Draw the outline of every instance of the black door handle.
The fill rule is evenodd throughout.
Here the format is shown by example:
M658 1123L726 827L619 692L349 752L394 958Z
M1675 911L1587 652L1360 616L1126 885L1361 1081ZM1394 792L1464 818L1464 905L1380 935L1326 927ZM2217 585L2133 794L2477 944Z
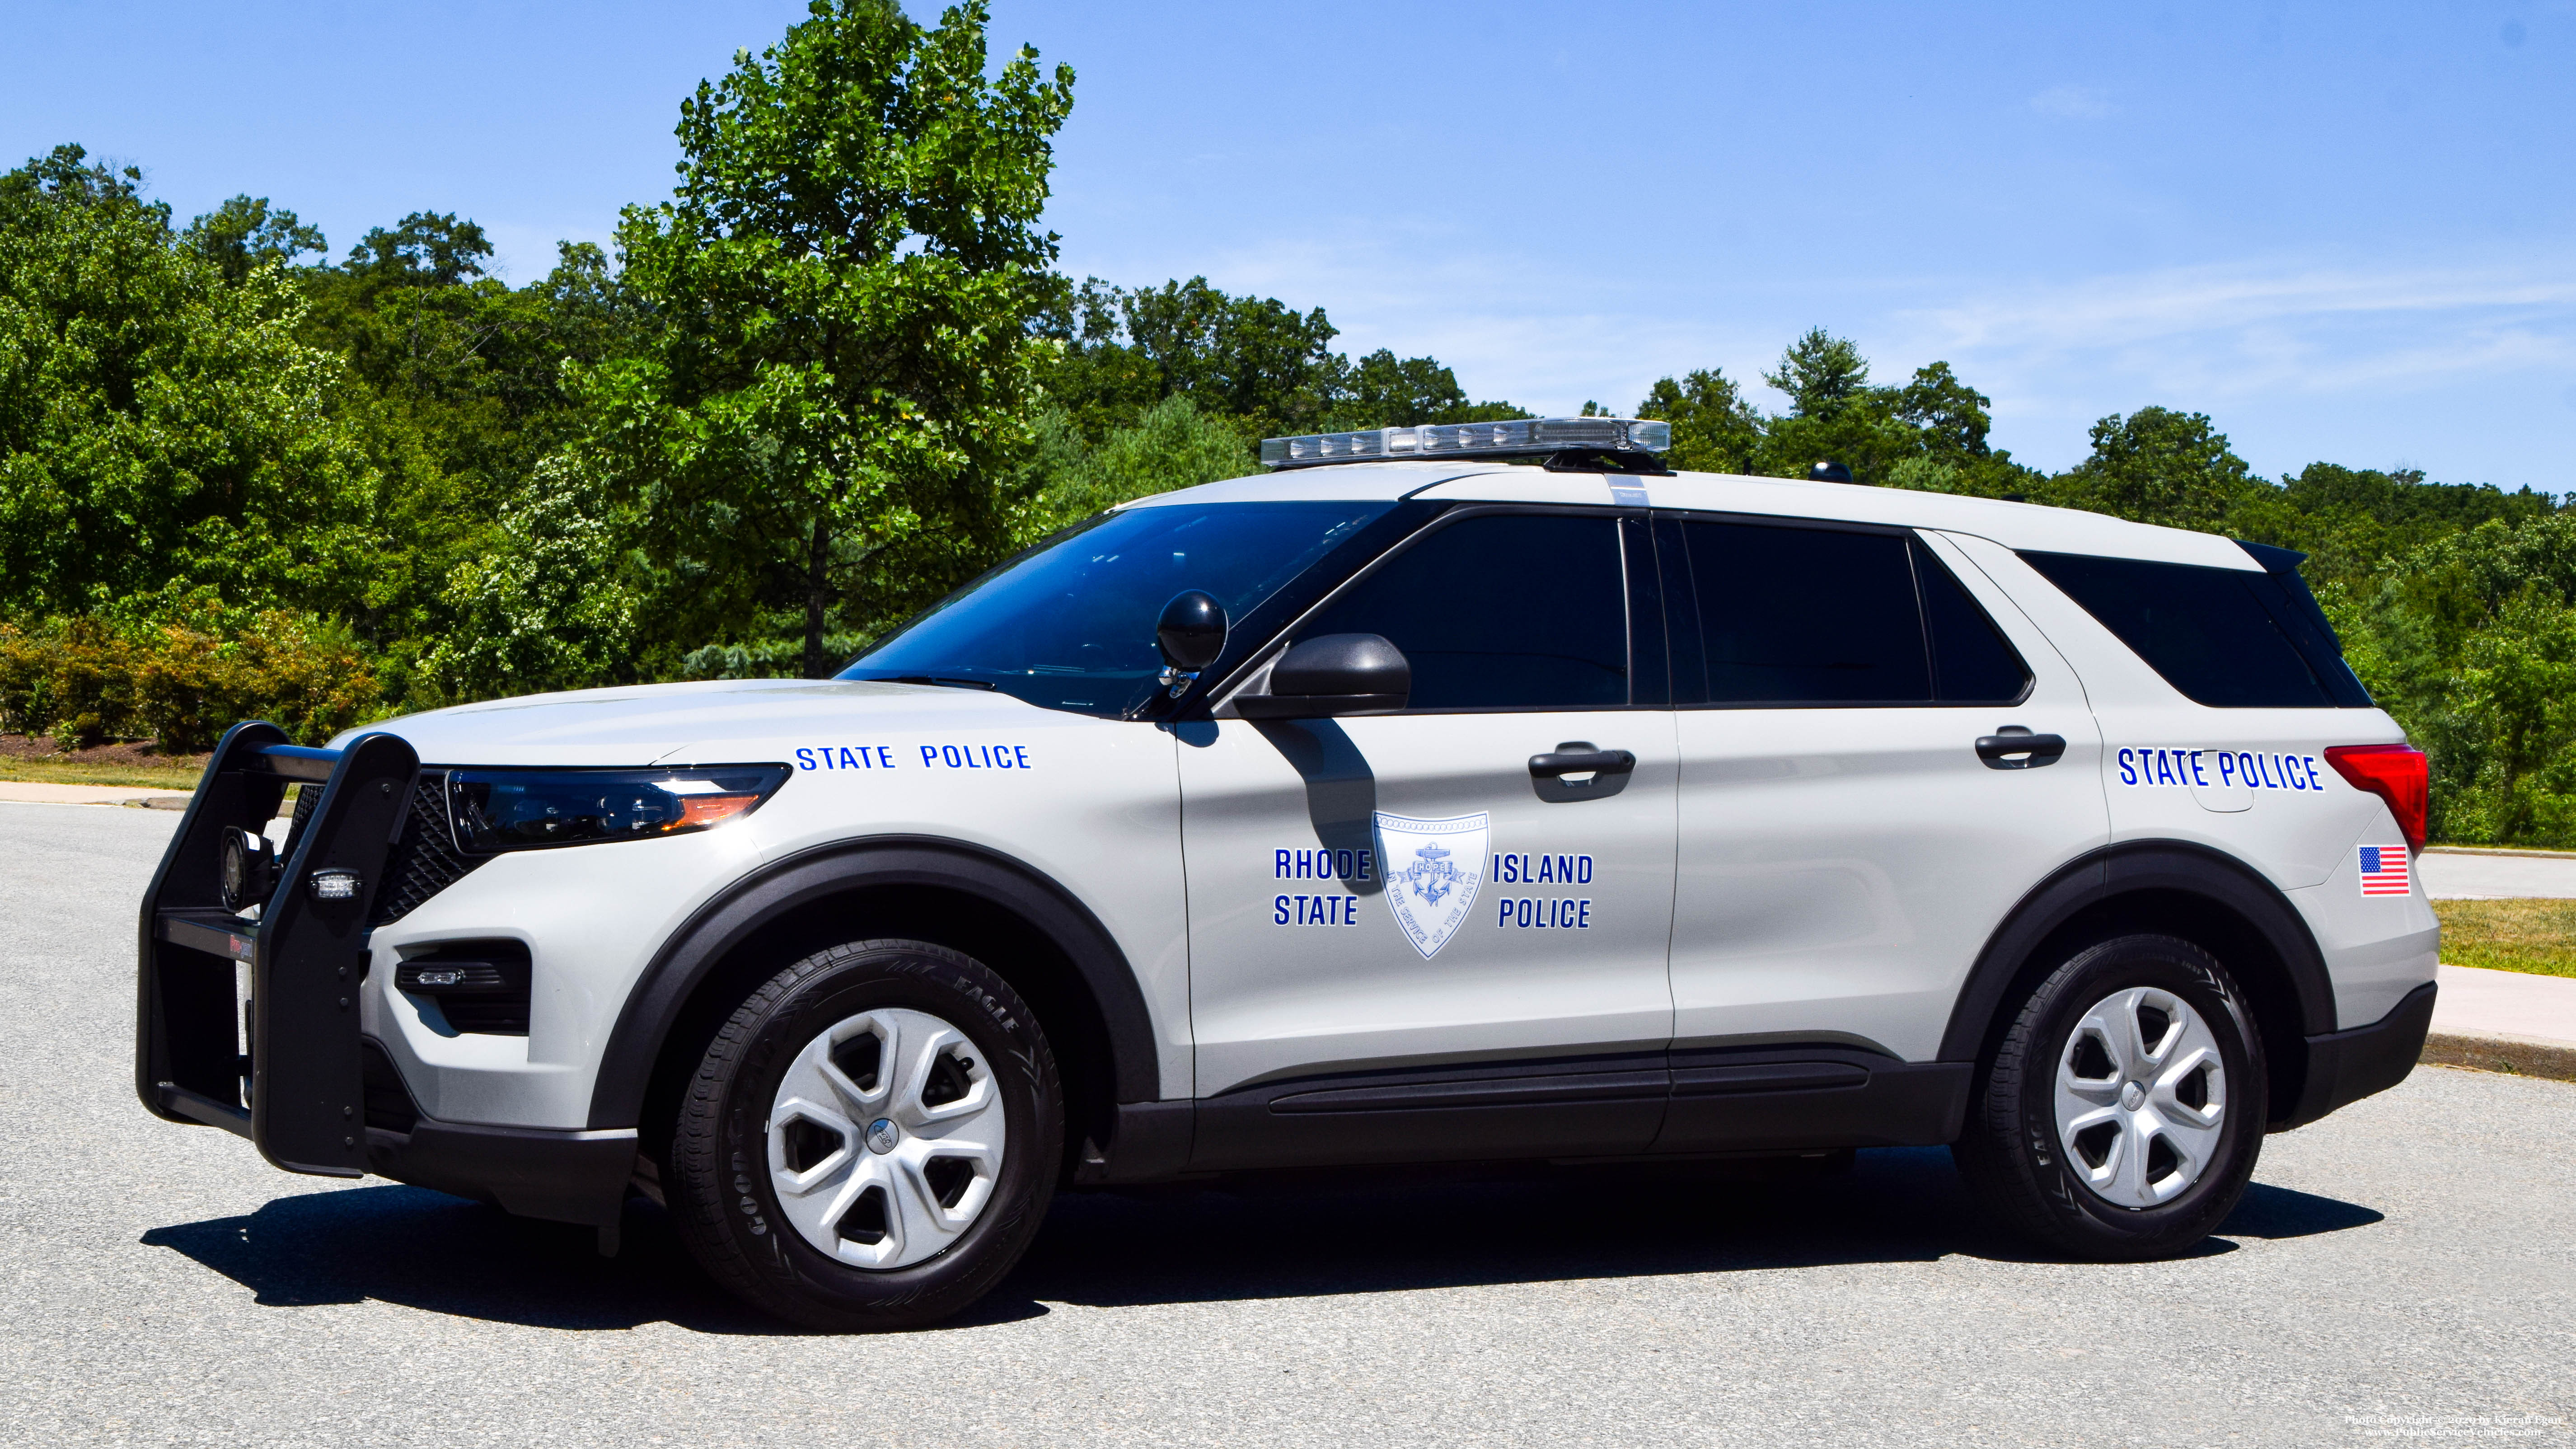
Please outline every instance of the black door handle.
M1633 776L1637 758L1627 750L1600 750L1588 741L1561 742L1554 751L1530 756L1528 762L1534 792L1543 803L1568 803L1604 799L1621 794ZM1588 773L1592 778L1577 783L1563 777Z
M2066 749L2066 742L2062 736L2054 734L2036 734L2021 726L2004 726L1997 734L1980 737L1975 744L1977 756L1990 768L2004 770L2025 769L2048 765L2060 758Z
M1557 778L1570 774L1623 774L1633 770L1636 762L1633 753L1624 750L1568 749L1562 748L1558 751L1533 755L1528 759L1528 769L1534 778Z

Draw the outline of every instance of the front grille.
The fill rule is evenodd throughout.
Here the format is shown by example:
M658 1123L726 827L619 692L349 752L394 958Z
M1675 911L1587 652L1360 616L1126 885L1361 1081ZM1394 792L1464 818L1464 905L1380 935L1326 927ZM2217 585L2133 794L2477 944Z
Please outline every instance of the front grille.
M378 895L370 926L396 921L482 864L481 860L462 856L453 846L447 822L446 771L423 771L418 777L409 814L387 862L388 882Z

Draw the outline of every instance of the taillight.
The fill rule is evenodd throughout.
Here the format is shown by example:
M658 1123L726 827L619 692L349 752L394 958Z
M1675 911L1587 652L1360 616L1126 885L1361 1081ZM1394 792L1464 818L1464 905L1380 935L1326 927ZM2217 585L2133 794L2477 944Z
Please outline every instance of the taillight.
M2429 791L2429 766L2424 752L2400 743L2328 747L2323 753L2327 762L2352 786L2380 795L2388 804L2409 846L2420 851L2426 840Z

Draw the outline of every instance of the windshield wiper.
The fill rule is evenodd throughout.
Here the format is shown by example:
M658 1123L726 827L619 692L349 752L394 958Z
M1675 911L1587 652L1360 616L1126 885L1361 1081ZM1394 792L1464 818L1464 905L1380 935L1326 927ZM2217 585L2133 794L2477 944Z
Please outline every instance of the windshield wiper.
M920 675L882 677L879 682L894 682L926 686L978 689L988 691L995 690L997 686L992 682L961 678Z

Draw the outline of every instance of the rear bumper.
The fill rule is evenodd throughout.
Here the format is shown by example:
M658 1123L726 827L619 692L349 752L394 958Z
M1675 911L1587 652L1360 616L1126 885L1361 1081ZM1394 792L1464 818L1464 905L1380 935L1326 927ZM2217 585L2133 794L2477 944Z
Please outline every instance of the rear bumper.
M2304 1082L2293 1109L2275 1124L2275 1130L2286 1130L2311 1123L2352 1102L2399 1084L2420 1058L2429 1032L2437 989L2430 981L2411 991L2379 1021L2366 1026L2307 1038Z

